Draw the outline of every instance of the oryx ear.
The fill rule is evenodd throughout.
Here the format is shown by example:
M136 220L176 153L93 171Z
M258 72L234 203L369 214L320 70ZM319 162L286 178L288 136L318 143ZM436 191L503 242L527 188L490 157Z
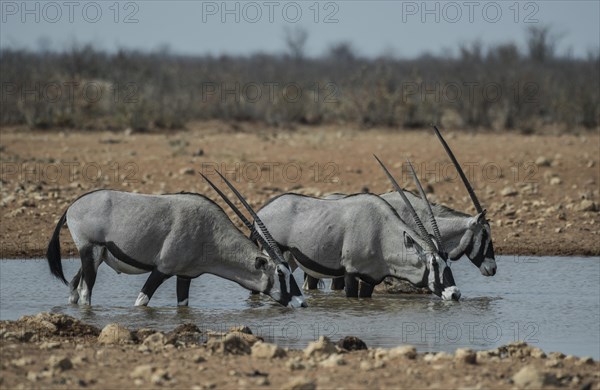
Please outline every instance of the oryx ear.
M468 218L467 227L471 230L478 224L480 223L480 218L481 214L478 214L477 216L471 217Z
M268 262L266 258L262 257L256 257L255 262L255 268L258 269L265 269L267 265Z

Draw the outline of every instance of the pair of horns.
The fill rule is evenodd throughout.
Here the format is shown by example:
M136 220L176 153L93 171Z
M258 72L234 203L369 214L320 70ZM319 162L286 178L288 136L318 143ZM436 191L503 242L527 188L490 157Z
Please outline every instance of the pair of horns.
M374 154L375 158L381 166L394 187L403 200L416 224L419 230L421 236L431 251L439 252L445 254L443 243L436 221L429 202L412 165L410 161L407 160L411 170L411 172L419 190L421 196L427 205L428 214L433 228L435 238L437 242L437 248L432 240L418 215L402 189L381 160Z
M255 221L263 235L256 231L254 226L233 203L212 181L207 178L204 174L200 173L202 176L229 206L248 228L251 232L256 234L258 240L269 255L276 263L280 264L284 263L283 255L282 254L270 233L260 218L240 193L220 172L216 170L217 173L227 185L234 193Z

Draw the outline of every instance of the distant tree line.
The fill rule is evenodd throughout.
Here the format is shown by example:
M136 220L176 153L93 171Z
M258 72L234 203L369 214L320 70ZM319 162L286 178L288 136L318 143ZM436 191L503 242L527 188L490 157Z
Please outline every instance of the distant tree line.
M123 50L110 54L88 45L78 46L64 52L33 51L5 49L0 52L1 88L0 125L26 124L33 128L118 129L130 128L137 131L180 128L192 120L218 119L237 121L258 121L277 126L290 126L295 124L354 123L362 126L419 127L434 123L455 128L515 129L531 133L552 125L566 131L578 128L598 128L600 121L600 56L597 50L584 59L556 55L556 38L547 27L535 27L528 30L528 50L522 53L514 42L486 47L477 42L461 46L457 57L426 55L413 59L399 59L388 56L365 58L358 55L349 43L333 45L327 54L317 58L308 58L303 53L308 34L299 30L287 31L285 39L290 53L278 55L257 54L249 56L183 56L171 54L167 49L151 53Z

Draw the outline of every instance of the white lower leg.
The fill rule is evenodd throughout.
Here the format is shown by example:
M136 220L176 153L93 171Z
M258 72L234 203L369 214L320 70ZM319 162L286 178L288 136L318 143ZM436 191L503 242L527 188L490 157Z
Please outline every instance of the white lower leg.
M150 299L145 293L141 292L140 292L137 299L135 303L135 306L147 306L148 303Z
M72 304L77 304L79 300L79 293L77 289L77 288L70 290L69 303Z
M83 286L81 289L79 294L80 298L80 303L84 304L85 305L91 305L91 295L86 283L84 282L83 281Z
M178 301L178 306L188 306L188 303L189 299L187 298L183 300L179 302Z

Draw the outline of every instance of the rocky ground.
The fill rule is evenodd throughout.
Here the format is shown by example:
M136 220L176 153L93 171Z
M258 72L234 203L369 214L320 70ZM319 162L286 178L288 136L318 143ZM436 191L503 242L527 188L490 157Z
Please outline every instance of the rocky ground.
M109 188L147 193L194 191L218 198L195 172L202 171L210 176L216 166L232 178L254 206L260 207L270 198L287 190L318 196L333 192L386 192L392 188L371 155L377 153L410 188L414 187L402 164L409 156L425 184L431 199L462 211L473 212L473 206L442 148L431 130L360 130L338 126L300 127L293 130L267 129L251 124L207 122L190 125L188 130L159 134L59 131L36 132L18 128L3 128L0 139L1 179L0 220L1 258L42 256L56 222L71 202L85 192L98 188ZM600 255L599 170L600 137L597 131L575 135L524 135L516 133L473 133L448 131L444 133L472 181L477 193L491 220L496 254L514 254L514 261L526 261L522 255ZM63 255L77 255L66 229L62 233Z
M116 324L110 324L101 330L65 315L42 313L34 316L26 316L16 321L0 321L0 387L5 389L38 388L158 388L162 387L202 389L225 388L238 389L255 388L290 389L367 388L474 388L567 388L593 390L600 389L600 363L590 358L567 356L556 352L548 353L520 342L485 351L459 349L454 353L419 353L409 344L390 349L370 349L356 337L346 337L335 343L324 337L309 344L305 350L288 350L263 341L244 326L234 328L225 333L202 332L193 324L182 325L167 334L148 329L130 330Z

